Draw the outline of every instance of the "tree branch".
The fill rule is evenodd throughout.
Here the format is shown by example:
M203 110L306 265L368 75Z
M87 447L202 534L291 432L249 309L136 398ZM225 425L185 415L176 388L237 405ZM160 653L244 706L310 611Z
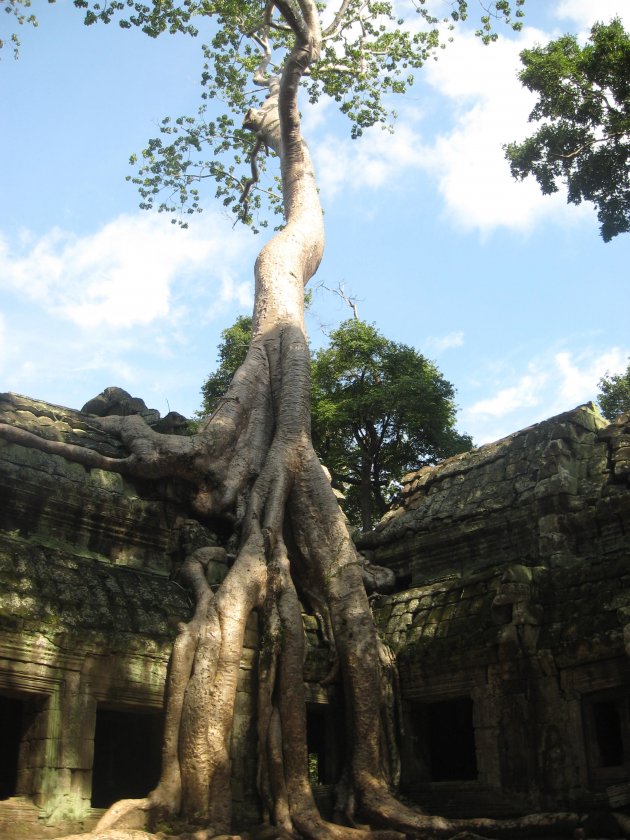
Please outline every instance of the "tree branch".
M579 156L583 152L599 143L605 143L614 138L623 137L628 136L629 132L624 130L607 134L606 136L599 138L595 138L583 144L573 151L567 154L553 153L550 149L550 153L555 159L566 160L572 160Z
M349 306L353 313L353 317L356 322L360 320L357 307L355 300L346 293L343 283L338 283L337 288L332 288L327 286L322 282L319 287L337 295Z
M323 30L322 37L326 39L335 36L339 31L341 23L352 1L353 0L343 0L343 1L334 17L332 23L327 28Z
M308 38L308 28L303 20L300 20L295 14L289 3L284 0L274 0L274 4L293 32L302 42L306 42Z

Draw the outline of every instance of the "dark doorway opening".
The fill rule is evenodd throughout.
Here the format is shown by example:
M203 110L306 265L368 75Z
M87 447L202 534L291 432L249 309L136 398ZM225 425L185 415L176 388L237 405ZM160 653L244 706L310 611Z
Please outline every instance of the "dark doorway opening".
M429 702L415 703L411 706L410 711L414 763L419 768L423 768L421 775L428 781L455 781L476 780L478 775L473 718L473 702L468 696L439 702Z
M583 716L585 743L591 781L595 788L604 788L614 784L627 782L630 772L630 686L624 685L612 689L583 697Z
M25 701L17 697L0 695L0 800L16 795L17 791L18 767L20 747L24 725L25 711Z
M343 737L343 729L339 716L339 707L335 704L308 704L307 709L307 734L308 768L309 781L314 785L333 785L338 781L341 774L344 744Z
M612 700L594 701L592 707L593 721L599 756L599 767L616 767L624 764L624 758L621 721L619 712L618 703Z
M91 807L106 808L121 798L143 798L155 787L159 779L161 762L162 715L156 712L138 711L126 711L98 706L96 717Z

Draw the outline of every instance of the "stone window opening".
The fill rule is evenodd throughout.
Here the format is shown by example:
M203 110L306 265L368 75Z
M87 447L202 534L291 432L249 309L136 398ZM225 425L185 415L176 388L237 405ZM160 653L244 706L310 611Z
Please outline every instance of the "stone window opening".
M593 780L608 781L626 777L630 768L630 688L625 688L587 697L583 701L583 712L586 744L589 766Z
M414 773L419 771L423 781L430 782L475 781L478 777L476 747L473 717L473 703L470 697L460 697L437 702L424 701L410 703L407 712L407 730L410 734L411 759L415 768Z
M159 782L161 763L162 715L154 710L124 709L98 704L96 712L96 723L94 737L94 757L92 771L92 787L91 804L93 808L106 808L120 799L145 797Z

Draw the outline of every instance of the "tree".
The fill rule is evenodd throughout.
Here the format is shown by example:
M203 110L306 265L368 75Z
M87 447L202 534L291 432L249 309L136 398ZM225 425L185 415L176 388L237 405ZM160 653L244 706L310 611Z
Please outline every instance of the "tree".
M599 388L598 401L605 419L612 421L621 414L626 412L630 412L630 359L625 373L613 375L607 373L598 383Z
M250 347L221 404L192 437L153 432L139 416L94 418L104 430L119 437L129 454L119 459L63 442L37 437L16 426L1 426L5 439L59 454L85 464L155 481L204 523L222 518L236 533L238 552L221 587L213 593L204 577L208 554L202 548L187 556L182 571L195 597L195 613L175 640L167 684L161 779L147 798L112 805L93 833L99 839L147 838L146 832L121 828L180 816L197 827L196 840L230 832L230 734L246 622L253 609L258 611L262 640L258 664L258 781L264 813L278 835L297 834L315 840L369 840L370 830L328 824L319 814L308 780L301 606L325 615L343 684L346 708L347 762L339 792L351 826L356 812L372 825L386 826L380 840L400 840L403 833L436 837L474 829L501 835L545 823L550 832L576 826L575 815L535 816L514 822L430 817L395 800L389 783L387 750L383 749L381 722L386 713L383 662L391 662L377 635L362 580L361 563L327 477L312 446L310 431L310 361L303 319L304 287L318 268L324 245L323 218L311 159L301 131L298 92L303 84L312 100L329 94L350 118L354 133L387 119L386 95L406 90L414 72L440 45L439 23L420 3L417 23L404 28L389 0L342 0L324 25L315 0L182 0L155 0L151 3L117 0L101 5L75 0L86 12L86 22L108 21L130 8L124 27L138 26L153 37L163 32L196 33L196 24L210 28L210 42L204 49L206 96L220 98L230 112L216 118L179 118L162 126L173 142L151 141L143 157L142 191L148 206L163 188L176 194L162 204L199 210L198 180L216 177L220 196L244 221L255 222L261 196L269 196L283 208L283 227L263 247L255 263L256 288ZM258 177L267 158L280 166L280 193L263 187ZM508 0L496 0L497 16L512 19ZM481 37L492 39L490 16L482 18ZM453 19L464 17L468 3L458 0ZM249 175L237 176L239 164L250 166ZM243 128L235 126L244 111Z
M312 415L314 445L322 461L331 471L334 485L345 491L346 511L352 521L359 521L366 532L388 509L391 483L400 479L405 472L472 447L472 439L455 431L454 387L442 377L434 365L412 348L386 339L374 327L354 318L345 322L331 334L329 347L318 352L313 360Z
M455 431L454 387L444 379L435 366L412 348L386 339L372 326L356 318L346 322L330 334L330 346L316 353L311 366L312 382L311 413L313 442L319 458L331 472L334 487L345 492L344 509L351 522L367 530L387 511L392 500L392 488L405 472L472 448L472 439ZM219 366L202 385L202 415L206 416L216 411L233 375L245 359L251 336L251 317L239 316L233 325L223 331L218 355Z
M593 26L587 45L580 46L575 35L566 35L549 43L520 53L524 68L518 75L524 86L538 95L538 101L528 119L541 123L534 134L521 143L512 143L504 147L513 177L520 179L533 174L545 195L557 192L561 183L567 185L567 201L576 205L589 200L596 205L602 238L607 242L617 235L630 229L630 37L617 17L608 24L599 23Z
M208 376L202 386L202 406L200 414L206 416L210 415L219 408L221 400L227 391L234 374L245 360L252 336L252 316L238 316L234 324L221 332L222 340L218 349L218 355L219 365L216 371Z

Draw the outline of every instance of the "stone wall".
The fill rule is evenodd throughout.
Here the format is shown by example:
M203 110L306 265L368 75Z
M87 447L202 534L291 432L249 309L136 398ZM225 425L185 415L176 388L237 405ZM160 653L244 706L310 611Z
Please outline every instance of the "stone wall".
M397 653L399 669L403 793L435 812L458 814L504 814L547 808L627 806L630 802L630 426L628 418L610 426L588 405L404 478L401 504L359 546L369 560L395 570L399 591L372 599L379 630ZM159 714L168 658L178 622L190 615L191 602L176 580L177 568L190 548L220 542L215 534L190 522L175 495L167 502L151 483L134 481L0 440L0 705L19 724L14 795L0 803L0 837L55 837L61 829L87 827L95 820L95 735L106 714ZM316 794L325 810L331 807L331 786L343 763L343 723L339 687L327 679L332 664L315 617L306 616L309 750L319 763ZM248 627L232 741L235 828L256 821L254 706L257 634L255 616ZM116 458L124 455L117 441L94 428L86 414L11 395L0 396L0 419L47 437L77 443Z
M630 805L630 458L630 418L608 427L590 404L526 429L507 438L405 477L401 504L360 545L372 562L391 566L406 588L374 605L379 627L398 654L406 732L403 749L403 791L433 810L456 813L501 813L527 810ZM440 755L450 745L448 728L462 738L461 754L451 767Z
M90 468L0 439L0 718L5 717L6 729L20 727L16 779L0 779L15 795L0 803L0 837L57 837L61 830L89 827L101 811L92 807L95 740L99 719L108 714L129 715L137 725L161 715L166 668L178 624L192 613L188 594L173 578L189 546L214 542L214 535L187 521L176 502L165 503L148 483L132 482L116 474ZM92 426L88 415L13 395L0 396L0 419L46 437L83 445L113 457L123 456L118 442ZM252 677L256 660L257 636L255 615L248 628L237 703L232 750L236 770L233 794L236 821L247 822L257 817L257 803L253 795L256 762L252 753ZM146 728L159 740L159 723ZM3 762L0 774L10 773Z

